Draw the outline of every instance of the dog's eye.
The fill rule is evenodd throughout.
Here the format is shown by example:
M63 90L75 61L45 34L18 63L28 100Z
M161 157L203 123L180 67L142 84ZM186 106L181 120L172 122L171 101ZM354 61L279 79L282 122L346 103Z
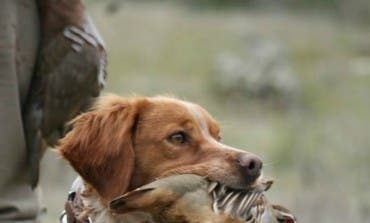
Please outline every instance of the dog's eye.
M177 132L176 132L168 137L168 140L172 143L179 145L185 144L187 141L187 136L185 132L181 131Z

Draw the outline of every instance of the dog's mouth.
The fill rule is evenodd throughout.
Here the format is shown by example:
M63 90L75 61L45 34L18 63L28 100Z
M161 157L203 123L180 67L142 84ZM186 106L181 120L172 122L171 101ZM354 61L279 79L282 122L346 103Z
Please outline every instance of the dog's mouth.
M263 195L263 192L268 190L271 186L273 184L273 180L260 177L255 182L253 185L246 189L236 189L228 187L218 182L213 181L209 181L208 192L213 200L212 207L213 211L217 214L225 214L235 219L239 218L244 221L247 221L252 218L251 209L256 203Z

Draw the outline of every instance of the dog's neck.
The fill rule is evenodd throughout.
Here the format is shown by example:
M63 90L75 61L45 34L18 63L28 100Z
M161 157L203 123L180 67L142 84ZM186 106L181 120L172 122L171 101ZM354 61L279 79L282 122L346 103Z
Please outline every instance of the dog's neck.
M131 223L152 222L151 218L148 214L140 212L131 213L122 215L113 215L107 206L103 201L97 192L92 186L85 182L79 177L74 181L71 189L79 196L82 202L83 210L79 215L87 215L91 219L92 223Z

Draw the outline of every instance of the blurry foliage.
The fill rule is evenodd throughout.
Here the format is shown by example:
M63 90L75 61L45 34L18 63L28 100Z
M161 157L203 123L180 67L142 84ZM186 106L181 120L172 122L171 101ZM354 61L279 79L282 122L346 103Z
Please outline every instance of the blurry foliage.
M244 51L238 55L228 52L221 53L218 57L215 63L214 80L213 92L228 100L249 100L254 99L262 101L268 101L274 103L276 106L285 107L285 108L297 105L300 95L300 88L289 57L288 49L281 43L273 39L268 39L261 36L248 36L243 44Z
M281 9L305 11L306 12L324 11L335 15L342 20L355 22L366 25L370 23L370 0L109 0L106 7L107 11L113 13L117 11L124 2L159 2L173 3L174 2L189 6L190 8L198 10L211 9L266 9L277 8ZM87 0L87 2L97 2L97 0Z

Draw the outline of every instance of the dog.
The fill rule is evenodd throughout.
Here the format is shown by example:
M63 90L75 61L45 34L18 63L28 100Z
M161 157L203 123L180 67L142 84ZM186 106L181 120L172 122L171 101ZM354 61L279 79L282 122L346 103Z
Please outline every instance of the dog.
M251 153L231 147L221 143L220 128L216 122L207 111L198 105L173 98L160 96L154 97L136 97L127 99L114 95L108 95L98 99L92 110L77 117L71 123L72 129L60 142L58 150L82 178L74 189L79 192L85 210L83 214L91 217L93 222L128 222L110 213L108 206L111 199L161 178L182 174L195 174L234 189L245 189L252 186L261 174L262 162L259 157Z

